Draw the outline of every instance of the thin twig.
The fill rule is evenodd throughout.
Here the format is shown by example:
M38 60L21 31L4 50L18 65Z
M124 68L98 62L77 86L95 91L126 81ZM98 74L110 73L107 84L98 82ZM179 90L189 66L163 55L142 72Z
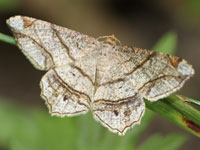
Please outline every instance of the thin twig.
M1 41L14 45L16 45L16 43L13 37L7 35L2 33L0 33L0 41Z

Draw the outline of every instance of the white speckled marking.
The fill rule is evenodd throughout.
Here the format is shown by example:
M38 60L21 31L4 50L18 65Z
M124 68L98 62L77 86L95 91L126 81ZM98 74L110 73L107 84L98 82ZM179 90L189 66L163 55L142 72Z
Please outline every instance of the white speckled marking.
M21 16L15 16L17 17L12 17L8 20L7 24L8 23L10 27L16 30L22 30L24 28L24 24L23 20Z

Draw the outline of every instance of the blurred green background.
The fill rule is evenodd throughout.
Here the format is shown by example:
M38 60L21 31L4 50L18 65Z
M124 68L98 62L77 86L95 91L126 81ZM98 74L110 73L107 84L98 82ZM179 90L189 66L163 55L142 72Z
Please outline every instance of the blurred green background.
M65 118L50 117L46 106L40 96L39 82L44 72L36 70L16 47L0 41L0 146L0 150L90 150L129 150L133 149L142 150L153 150L157 149L172 150L180 149L185 150L195 149L200 147L200 143L199 139L179 128L167 120L147 110L140 126L137 126L128 132L123 138L109 132L93 119L91 113L77 117ZM151 0L147 1L143 0L138 1L130 0L29 0L0 0L0 32L11 35L5 23L6 19L14 15L23 15L33 17L44 20L96 37L114 34L124 44L147 49L156 49L163 48L167 49L176 47L176 55L186 59L194 66L196 73L194 77L186 83L179 93L192 98L200 99L199 86L200 82L199 78L200 70L199 58L200 54L200 0ZM159 39L164 36L163 40L158 43Z

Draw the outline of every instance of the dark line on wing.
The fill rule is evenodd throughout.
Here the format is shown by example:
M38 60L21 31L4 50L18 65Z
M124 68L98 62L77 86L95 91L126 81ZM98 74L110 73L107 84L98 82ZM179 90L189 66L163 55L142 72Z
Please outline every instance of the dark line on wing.
M80 95L76 93L74 91L73 92L71 88L70 90L70 88L65 86L62 82L58 81L60 80L56 78L60 78L55 75L53 75L53 77L55 81L56 82L57 82L66 90L63 94L67 93L68 92L71 94L76 96L78 100L79 97L80 99ZM78 103L78 104L83 105L89 109L89 106L85 105L87 104L82 103L79 101L75 100L70 97L71 100ZM49 84L54 91L57 92L57 89L54 89L52 85L52 82L51 84L49 80ZM49 76L48 77L49 79Z
M46 59L45 60L45 68L47 65L47 61L46 63L47 59L46 56L44 54L47 54L47 57L48 55L51 60L53 64L54 65L55 65L52 55L40 44L34 39L31 37L27 35L20 33L15 33L16 38L17 36L26 37L33 41L39 48L40 46L40 50L44 50L40 52L42 53L40 54L43 54L43 55ZM37 63L36 60L35 62Z
M164 93L167 93L168 94L170 92L174 89L176 89L177 91L177 89L182 83L183 82L184 82L186 78L177 77L177 78L181 78L181 80L179 84L175 87L173 89L169 89L169 90ZM159 95L163 95L163 93L161 94L155 95L154 97L161 96ZM149 97L152 98L153 98L153 97ZM148 92L149 94L149 91Z
M133 58L131 56L130 58L121 63L122 64L124 64L132 60Z
M85 96L89 99L89 104L91 101L90 97L86 94L81 92L74 89L65 82L58 74L55 69L52 69L55 73L58 78L62 83L73 91L80 94L80 95L84 95Z
M60 82L57 76L53 74L52 77L54 81L53 82L58 82L60 87L61 85L63 89L64 89L66 90L62 93L63 97L67 92L68 94L68 92L72 95L75 95L78 100L80 97L80 95L72 91L70 90L72 89L68 89L70 88L65 86L65 84L64 86L62 82ZM47 76L47 80L49 85L53 90L52 94L57 97L58 94L61 94L56 92L58 91L57 90L59 89L55 89L52 85L52 83L50 80L50 76L48 74ZM70 99L76 103L76 102L80 105L82 105L89 109L89 108L90 107L85 104L80 102L80 101L72 99L71 95L70 97ZM46 100L49 101L49 99Z
M104 104L98 104L95 106L100 105L107 105L105 106L110 105L114 105L114 106L110 108L111 107L106 107L102 109L100 108L92 110L94 111L102 111L100 112L107 111L113 111L113 108L116 108L117 105L117 108L119 104L121 106L122 105L126 105L128 111L128 107L129 103L133 103L135 101L131 100L133 101L127 101L123 103L115 104L106 104L108 103ZM131 110L134 110L135 108L140 106L142 102L141 102L137 104L132 107L131 106Z
M59 77L57 75L53 75L54 80L60 83L60 85L64 88L68 89L68 90L70 93L75 95L80 98L80 95L73 91L71 91L73 90L67 87L66 88L66 84L65 86L62 82L59 81ZM51 84L51 83L50 82L50 84ZM57 89L56 88L56 90L57 90Z
M114 103L118 103L122 104L125 103L131 99L135 98L135 97L139 95L137 94L136 92L135 95L125 98L116 100L110 100L102 99L94 100L94 103L100 103L98 102L103 103L105 103L109 105L114 105Z
M54 102L54 104L49 102L49 99L53 99L51 98L52 96L49 98L48 98L45 96L43 91L45 90L42 88L41 96L44 97L45 101L49 107L50 112L54 113L53 110L52 106L55 104ZM62 93L63 95L67 92L71 92L69 93L73 95L73 94L80 98L80 95L77 94L70 91L70 89L69 89L62 83L57 79L56 80L56 76L53 76L54 79L56 83L57 81L60 85L61 86L65 89L67 90ZM50 87L54 90L52 94L55 96L56 93L57 95L57 89L55 89L52 85L52 84L49 79L51 77L47 76L47 80ZM89 106L85 105L87 104L82 103L78 100L73 100L75 99L70 98L75 104L76 102L80 105L85 106L88 110L89 108ZM70 114L73 114L78 113L83 111L78 111ZM58 112L56 113L63 114L69 114L67 113L62 113ZM67 105L66 103L65 105Z
M89 79L92 84L92 85L96 85L95 84L90 77L90 76L82 71L80 67L79 69L79 67L72 64L70 66L77 70L85 77Z
M52 103L51 105L45 95L43 95L43 92L42 95L43 96L45 97L46 100L45 101L49 109L50 113L58 114L62 116L63 114L66 115L70 114L68 115L73 114L71 115L77 114L78 116L78 113L83 113L88 111L88 109L86 110L78 111L71 113L66 113L54 112L52 107ZM44 98L43 97L43 99L44 99ZM88 107L87 106L87 108L88 108Z
M51 28L53 32L54 32L60 43L66 50L67 53L69 57L72 61L76 61L75 58L72 57L70 53L70 49L69 48L62 39L56 29L55 29L53 24L51 24Z
M38 64L33 58L34 57L32 57L25 52L22 51L23 50L22 46L23 45L19 43L18 38L20 38L16 36L19 36L18 33L13 33L13 34L15 38L16 44L17 44L19 48L22 52L29 60L30 58L30 62L32 63L31 61L34 61L37 65L38 66L42 66ZM20 35L21 36L22 36L23 39L24 37L25 36ZM33 65L34 65L35 64L33 64Z
M47 53L43 53L49 55L50 60L51 59L53 66L50 67L56 66L55 65L55 63L53 57L50 52L47 51L49 50L47 50L42 46L43 42L38 34L38 31L37 33L35 29L34 32L36 36L37 36L39 41L41 44L40 44L34 39L29 36L26 36L32 39L33 41L34 42L45 52ZM47 59L45 59L45 64L47 67ZM35 28L35 24L33 24L33 28Z
M130 72L123 74L125 75L129 75L135 72L135 71L141 67L153 57L157 55L157 53L156 52L152 52L149 56L148 54L148 57L137 66L132 70Z
M126 80L123 78L117 78L119 79L109 81L101 84L101 85L98 86L104 86L108 84L114 84L120 82L124 82Z
M148 81L139 88L138 91L139 91L143 88L148 84L153 83L151 82L156 82L156 81L161 79L164 78L168 77L172 77L176 78L176 76L170 75L163 75L159 77Z

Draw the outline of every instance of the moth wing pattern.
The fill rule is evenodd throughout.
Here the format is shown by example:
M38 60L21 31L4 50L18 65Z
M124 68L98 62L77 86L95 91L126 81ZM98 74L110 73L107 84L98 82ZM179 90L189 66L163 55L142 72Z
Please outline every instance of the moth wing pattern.
M148 50L122 45L120 41L114 36L103 36L98 38L94 38L67 28L58 26L45 21L23 16L15 16L8 19L7 23L13 33L17 44L23 53L30 61L34 67L40 70L46 70L47 72L42 78L40 83L41 91L41 96L45 101L51 114L62 117L67 116L72 116L85 113L91 110L96 120L113 132L124 135L128 129L132 128L134 125L139 124L145 111L145 107L144 98L150 101L156 101L169 95L179 90L188 79L194 74L194 70L190 64L185 60L168 54L158 53Z

